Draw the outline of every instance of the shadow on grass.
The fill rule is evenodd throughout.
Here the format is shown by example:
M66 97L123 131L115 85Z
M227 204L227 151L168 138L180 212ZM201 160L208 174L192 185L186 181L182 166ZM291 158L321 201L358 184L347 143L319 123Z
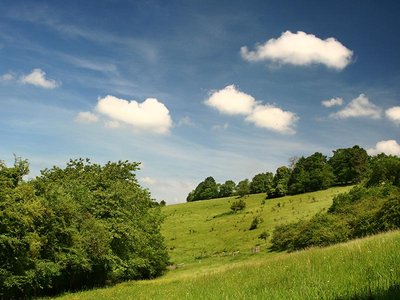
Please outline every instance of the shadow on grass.
M229 211L213 216L213 220L215 218L217 218L221 217L235 214L235 212L233 211Z
M366 292L362 294L358 294L354 296L348 297L340 297L335 299L338 300L389 300L400 299L400 285L396 284L391 286L386 290L380 290L373 292L372 291Z

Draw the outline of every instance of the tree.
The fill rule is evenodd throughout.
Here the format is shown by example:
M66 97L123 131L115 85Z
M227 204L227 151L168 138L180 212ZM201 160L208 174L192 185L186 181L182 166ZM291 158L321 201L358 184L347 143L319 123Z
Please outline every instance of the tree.
M367 173L368 169L368 163L369 157L366 151L362 148L357 145L351 148L338 149L332 152L335 154L329 159L329 163L332 168L333 172L335 176L335 183L340 185L349 184L359 183Z
M219 190L219 197L227 197L232 196L235 190L236 185L234 181L230 180L228 180L224 182L226 183L220 185Z
M237 212L245 209L246 205L246 203L241 199L238 200L233 202L230 208L232 211L236 213Z
M250 184L250 192L251 194L260 193L269 193L272 187L273 178L273 174L269 172L266 173L261 173L254 176Z
M394 156L392 155L380 154L376 156L371 158L370 163L370 171L367 179L366 186L375 186L381 184L391 184L400 187L400 157Z
M288 189L290 194L296 194L320 190L325 189L331 186L334 181L334 177L333 173L332 168L327 162L326 156L325 156L318 152L317 152L306 158L301 157L296 164L291 174L288 184Z
M244 196L249 194L250 190L249 181L248 179L241 180L238 184L236 189L237 193L240 197L244 197Z
M55 293L70 289L75 289L103 284L107 281L116 282L124 280L153 278L163 273L169 260L168 255L160 229L162 218L159 208L151 198L149 192L138 184L135 174L139 164L126 161L101 165L93 164L88 160L79 159L70 161L65 168L55 167L42 171L40 176L28 182L22 182L22 177L27 169L22 160L12 168L7 168L4 163L0 164L0 250L0 296L7 298L19 298L51 292Z
M212 176L208 177L197 186L194 191L193 191L188 195L187 200L188 202L192 201L205 200L215 198L217 198L219 193L218 186L216 182Z
M291 171L288 167L284 166L277 168L272 184L272 188L268 194L267 193L268 198L272 198L281 197L286 195L288 191L288 182L290 177Z

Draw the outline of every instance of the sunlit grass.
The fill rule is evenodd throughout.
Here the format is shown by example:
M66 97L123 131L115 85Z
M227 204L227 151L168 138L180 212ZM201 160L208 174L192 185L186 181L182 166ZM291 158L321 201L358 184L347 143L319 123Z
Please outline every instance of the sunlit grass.
M123 283L111 288L66 295L62 299L206 299L365 299L370 296L383 299L390 299L399 295L400 275L400 231L383 234L322 249L317 248L303 251L269 257L264 255L254 256L249 260L231 265L226 264L202 274L183 273L187 276L179 276L171 275L155 280Z

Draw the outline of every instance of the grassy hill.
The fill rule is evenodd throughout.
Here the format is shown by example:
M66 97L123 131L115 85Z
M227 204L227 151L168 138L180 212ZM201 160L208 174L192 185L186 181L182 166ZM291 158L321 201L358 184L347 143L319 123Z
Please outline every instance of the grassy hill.
M244 211L232 214L230 208L231 203L238 197L202 201L173 205L164 207L163 212L166 218L162 230L168 247L172 262L178 265L196 263L196 268L200 265L226 257L231 260L234 255L236 260L242 257L247 258L258 246L261 253L265 253L269 243L269 237L266 241L258 238L261 233L266 232L269 236L275 226L296 221L300 219L310 218L318 212L329 208L335 195L348 191L352 187L335 187L327 190L275 199L265 200L265 194L252 195L245 197L246 207ZM255 230L249 230L252 221L257 215L263 220Z
M367 299L371 297L379 299L392 299L399 295L400 273L400 232L391 232L326 248L317 248L288 254L283 252L268 252L269 238L262 240L258 236L263 232L269 234L276 225L311 217L316 213L331 206L333 196L350 189L350 187L339 187L323 191L263 201L264 195L252 195L246 198L246 210L235 214L230 213L230 206L235 197L229 198L172 205L163 208L165 219L163 231L170 253L173 266L163 277L153 280L121 283L113 287L66 295L60 298L65 300L80 299L246 299ZM248 230L255 215L261 217L263 221L256 230Z
M377 235L372 237L324 248L318 248L274 256L254 256L246 261L222 265L218 268L200 274L187 270L182 273L172 271L165 276L156 280L123 283L114 287L66 295L60 299L68 300L79 299L189 299L397 299L400 294L399 286L400 282L400 231Z

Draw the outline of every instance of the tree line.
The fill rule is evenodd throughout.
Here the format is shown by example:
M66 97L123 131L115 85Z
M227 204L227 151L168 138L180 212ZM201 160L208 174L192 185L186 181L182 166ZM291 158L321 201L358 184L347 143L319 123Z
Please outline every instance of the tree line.
M329 158L321 153L317 152L307 157L293 158L290 159L290 166L282 166L278 168L274 174L271 172L261 173L254 176L251 181L245 179L236 184L233 180L228 180L221 184L217 183L213 177L208 177L203 181L192 191L187 196L187 202L234 196L244 196L248 194L265 193L267 198L274 198L321 190L338 185L348 185L360 183L371 170L371 158L364 149L356 145L354 147L337 149L333 151L333 155Z
M160 232L162 217L158 206L151 198L149 192L138 184L135 174L139 164L127 161L111 162L104 165L93 164L87 159L71 160L65 168L55 167L43 170L40 176L28 181L23 180L24 175L28 174L29 166L26 160L16 158L14 166L8 168L5 163L0 161L0 299L19 299L108 284L125 280L154 278L164 272L169 261L167 250Z

